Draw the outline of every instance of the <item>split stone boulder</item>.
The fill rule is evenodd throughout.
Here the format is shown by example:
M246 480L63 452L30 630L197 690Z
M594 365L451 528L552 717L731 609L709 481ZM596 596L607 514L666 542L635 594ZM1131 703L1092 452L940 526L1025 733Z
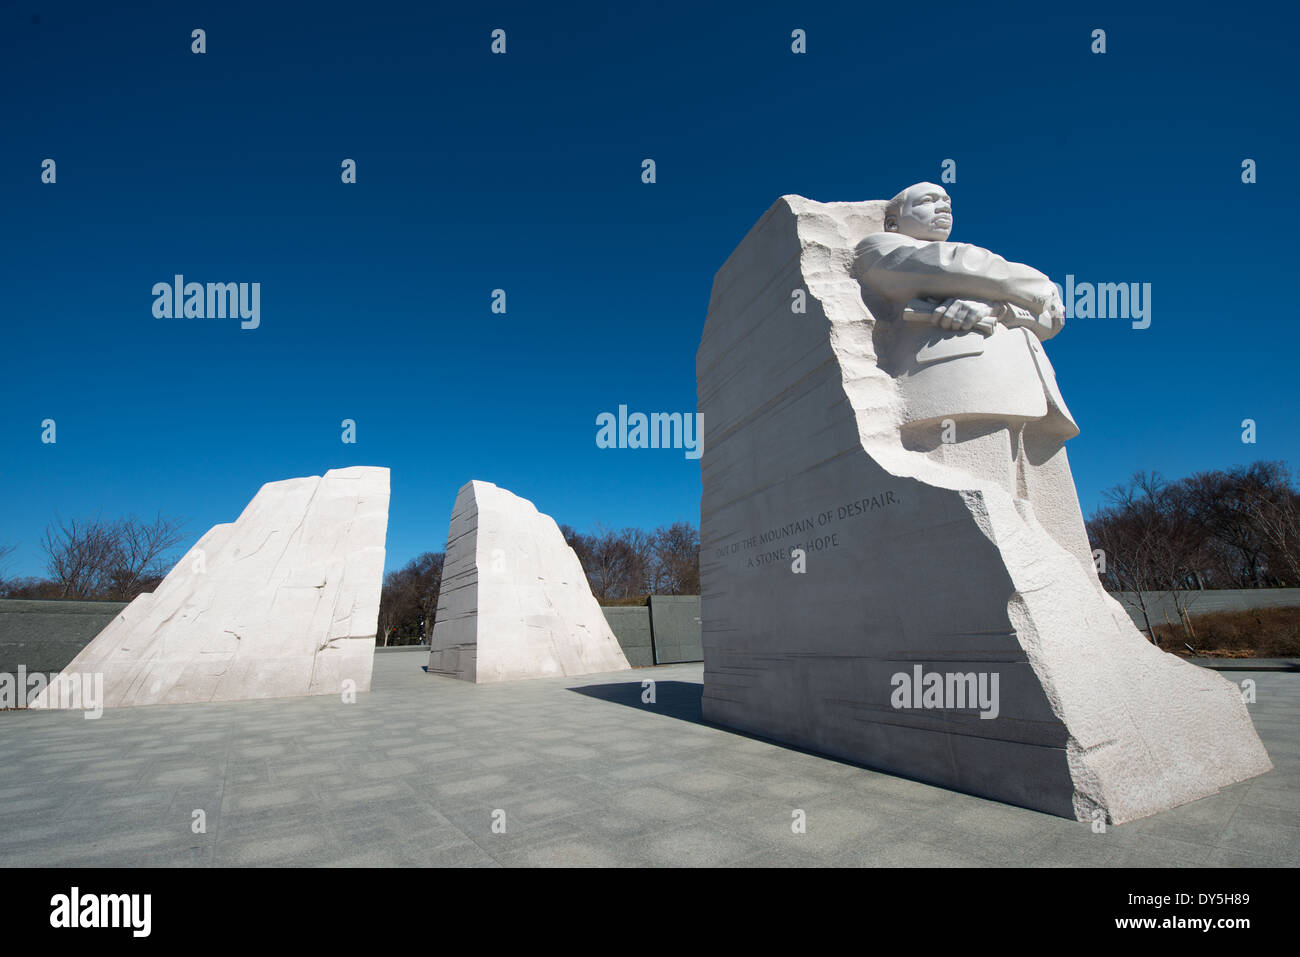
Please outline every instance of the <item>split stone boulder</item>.
M264 485L234 523L213 526L151 593L141 594L64 669L63 675L103 674L105 707L221 701L369 691L384 563L389 497L389 469L376 467L350 467ZM33 705L51 706L47 691Z
M551 517L539 512L531 502L489 482L472 481L460 488L451 517L443 578L431 642L429 672L481 683L611 672L631 667L592 592L579 560Z

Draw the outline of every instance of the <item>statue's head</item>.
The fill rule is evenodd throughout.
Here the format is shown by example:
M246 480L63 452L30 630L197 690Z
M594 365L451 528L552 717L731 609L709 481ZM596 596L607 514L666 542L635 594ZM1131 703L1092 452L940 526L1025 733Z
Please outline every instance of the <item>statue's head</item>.
M885 230L899 233L919 240L934 241L945 240L951 233L953 222L950 198L942 187L925 181L909 187L898 194L887 205L885 216Z

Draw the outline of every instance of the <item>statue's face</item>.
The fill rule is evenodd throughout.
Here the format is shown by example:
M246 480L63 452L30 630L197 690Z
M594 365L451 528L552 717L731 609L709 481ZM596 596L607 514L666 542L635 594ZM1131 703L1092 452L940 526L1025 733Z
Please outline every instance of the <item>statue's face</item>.
M950 198L941 187L930 183L920 183L911 187L906 191L898 221L898 232L919 240L936 241L946 240L952 231L953 221Z

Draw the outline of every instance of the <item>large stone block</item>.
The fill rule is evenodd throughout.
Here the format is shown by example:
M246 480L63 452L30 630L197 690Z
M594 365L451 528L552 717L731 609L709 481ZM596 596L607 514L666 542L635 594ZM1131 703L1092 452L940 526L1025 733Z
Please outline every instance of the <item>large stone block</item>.
M708 432L702 459L702 598L705 717L710 721L899 774L1080 820L1129 821L1200 797L1271 768L1236 685L1154 648L1100 586L1091 563L1062 443L1076 432L1039 341L1060 328L1047 277L968 245L943 242L951 223L942 189L924 184L892 202L822 203L785 195L756 224L717 274L697 360L698 402ZM887 207L907 218L926 201L937 207L928 240L882 235ZM962 296L977 302L942 317L942 299ZM1005 393L965 387L1000 376L1009 382ZM989 706L962 696L983 680Z
M459 491L451 517L443 578L432 638L429 671L481 683L540 677L600 673L630 668L628 661L592 593L580 563L552 518L539 512L531 502L485 481L470 481Z
M322 477L299 478L265 484L234 523L215 526L183 557L154 592L140 595L69 663L64 674L104 674L104 704L109 707L342 693L346 680L355 691L369 691L384 563L389 496L389 470L373 466L331 470ZM47 691L33 706L50 706Z

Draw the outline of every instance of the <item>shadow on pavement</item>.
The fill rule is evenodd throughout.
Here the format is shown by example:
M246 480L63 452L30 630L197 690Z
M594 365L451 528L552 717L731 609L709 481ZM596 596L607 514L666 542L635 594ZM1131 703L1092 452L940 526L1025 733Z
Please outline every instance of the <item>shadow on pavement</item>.
M702 683L676 680L662 680L654 679L655 702L651 704L643 701L643 697L650 689L643 689L641 682L625 682L569 688L568 690L603 700L653 712L697 724L706 724L702 716Z

